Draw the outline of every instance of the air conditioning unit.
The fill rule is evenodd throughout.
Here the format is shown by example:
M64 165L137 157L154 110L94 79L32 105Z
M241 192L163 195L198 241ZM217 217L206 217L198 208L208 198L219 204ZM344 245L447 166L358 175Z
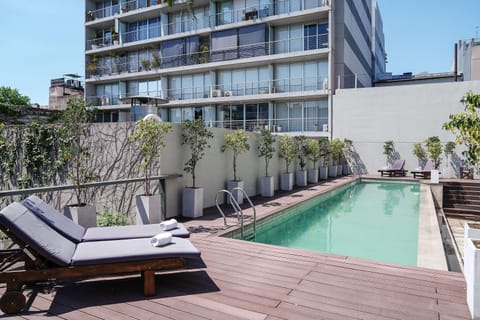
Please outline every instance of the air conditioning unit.
M328 124L323 124L322 129L323 132L328 132Z
M212 97L221 97L222 95L222 93L220 89L214 89L216 90L212 90Z
M233 96L233 91L225 91L225 92L224 96L227 97Z

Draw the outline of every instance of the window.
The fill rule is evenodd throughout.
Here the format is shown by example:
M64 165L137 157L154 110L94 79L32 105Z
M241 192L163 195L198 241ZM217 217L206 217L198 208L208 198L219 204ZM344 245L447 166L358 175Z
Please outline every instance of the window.
M264 24L255 25L246 27L238 29L239 53L239 57L242 58L259 56L266 55L266 45L265 41L266 35L266 25Z
M223 30L225 31L212 32L211 37L211 44L212 42L211 51L211 61L221 61L235 59L238 57L237 49L238 41L237 29Z
M328 24L312 24L304 26L304 50L310 50L324 48L328 47Z
M160 18L153 18L155 19L150 19L148 23L149 30L149 34L148 36L149 38L153 38L160 37L161 35L160 28L161 30Z
M217 13L218 11L217 18L217 25L222 25L232 23L234 22L233 2L231 1L225 1L227 2L223 2L217 3Z

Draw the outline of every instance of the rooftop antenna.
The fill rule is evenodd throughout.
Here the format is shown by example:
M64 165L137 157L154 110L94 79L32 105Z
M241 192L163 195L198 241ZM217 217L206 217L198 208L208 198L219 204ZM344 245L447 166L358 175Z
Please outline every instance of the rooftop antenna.
M476 28L475 39L479 39L478 34L479 30L479 26L477 26L476 25L475 30Z

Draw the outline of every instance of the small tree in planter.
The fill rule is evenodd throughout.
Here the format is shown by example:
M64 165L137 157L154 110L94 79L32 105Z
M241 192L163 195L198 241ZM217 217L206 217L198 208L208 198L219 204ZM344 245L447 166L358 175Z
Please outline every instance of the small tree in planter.
M294 142L292 138L286 135L279 138L279 156L285 160L286 172L281 174L280 181L280 186L281 190L289 191L293 189L293 174L289 172L289 168L291 163L294 159L296 154L295 153L295 146Z
M129 140L134 141L139 149L143 159L140 163L140 168L144 171L145 180L144 184L145 190L145 194L136 196L137 212L137 221L142 224L157 223L161 221L161 194L153 195L153 191L151 188L151 178L154 172L154 167L160 157L160 149L166 146L166 137L168 133L172 132L172 125L153 118L139 120L136 124L135 130Z
M428 138L427 138L425 142L426 144L426 151L428 155L428 157L434 161L434 168L437 169L441 163L441 160L442 148L440 140L438 136L433 136Z
M267 129L261 129L260 135L258 143L258 147L259 157L264 157L265 163L265 176L262 177L261 182L261 195L264 197L272 197L274 194L274 180L273 176L269 176L268 172L269 164L276 150L275 147L275 136Z
M386 155L386 165L388 166L392 161L392 157L395 151L394 142L391 140L387 141L385 141L383 146L384 150L383 154Z
M183 201L182 212L183 216L195 218L203 215L203 188L196 188L196 169L198 162L202 159L205 154L205 149L210 147L208 140L213 138L213 133L206 128L202 119L197 119L194 121L186 120L182 125L182 144L188 146L190 150L190 157L185 164L184 170L192 175L192 188L185 188L183 192Z
M413 146L413 148L412 153L417 157L418 161L419 168L421 169L423 163L426 157L426 152L421 143L415 143Z
M89 227L96 226L96 213L95 206L91 205L87 205L88 189L81 187L86 183L94 181L100 177L91 169L89 161L91 157L88 139L91 123L94 118L94 112L85 102L82 98L72 98L67 102L67 106L62 116L62 125L59 130L59 134L61 141L59 153L60 163L68 163L68 170L67 177L75 185L74 192L76 200L75 204L65 207L64 214L71 219L85 227Z
M221 151L224 152L230 149L233 153L233 180L228 181L227 186L228 191L238 187L244 189L244 182L237 179L237 162L238 156L249 151L250 147L247 134L242 130L238 130L225 136L225 144L221 146ZM243 193L236 191L233 195L235 199L239 204L243 204Z
M307 149L306 144L307 140L306 136L300 135L301 136L296 136L294 137L294 141L296 153L297 158L299 162L300 170L296 172L296 184L299 186L306 186L307 184L307 171L305 170L307 157Z
M308 170L308 182L311 183L318 183L318 172L317 163L320 159L322 154L321 153L320 145L318 141L314 139L308 139L306 146L307 148L307 155L308 159L312 162L313 166L312 168Z
M331 153L333 164L329 169L329 174L330 176L334 177L338 176L342 174L342 167L339 163L343 153L343 142L339 139L337 138L332 140L331 145Z
M322 162L320 166L320 179L323 180L327 180L329 175L328 174L328 162L330 154L330 143L327 137L321 137L318 142L319 143L321 158L322 156Z

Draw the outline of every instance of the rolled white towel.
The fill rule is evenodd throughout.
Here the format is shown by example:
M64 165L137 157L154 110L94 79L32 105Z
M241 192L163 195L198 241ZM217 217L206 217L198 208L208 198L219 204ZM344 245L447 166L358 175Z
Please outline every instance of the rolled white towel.
M172 239L172 234L168 232L162 232L164 233L160 233L151 238L150 242L153 247L157 247L164 246L170 243Z
M174 219L169 219L171 220L167 220L160 223L160 230L166 231L171 230L177 228L177 221Z

